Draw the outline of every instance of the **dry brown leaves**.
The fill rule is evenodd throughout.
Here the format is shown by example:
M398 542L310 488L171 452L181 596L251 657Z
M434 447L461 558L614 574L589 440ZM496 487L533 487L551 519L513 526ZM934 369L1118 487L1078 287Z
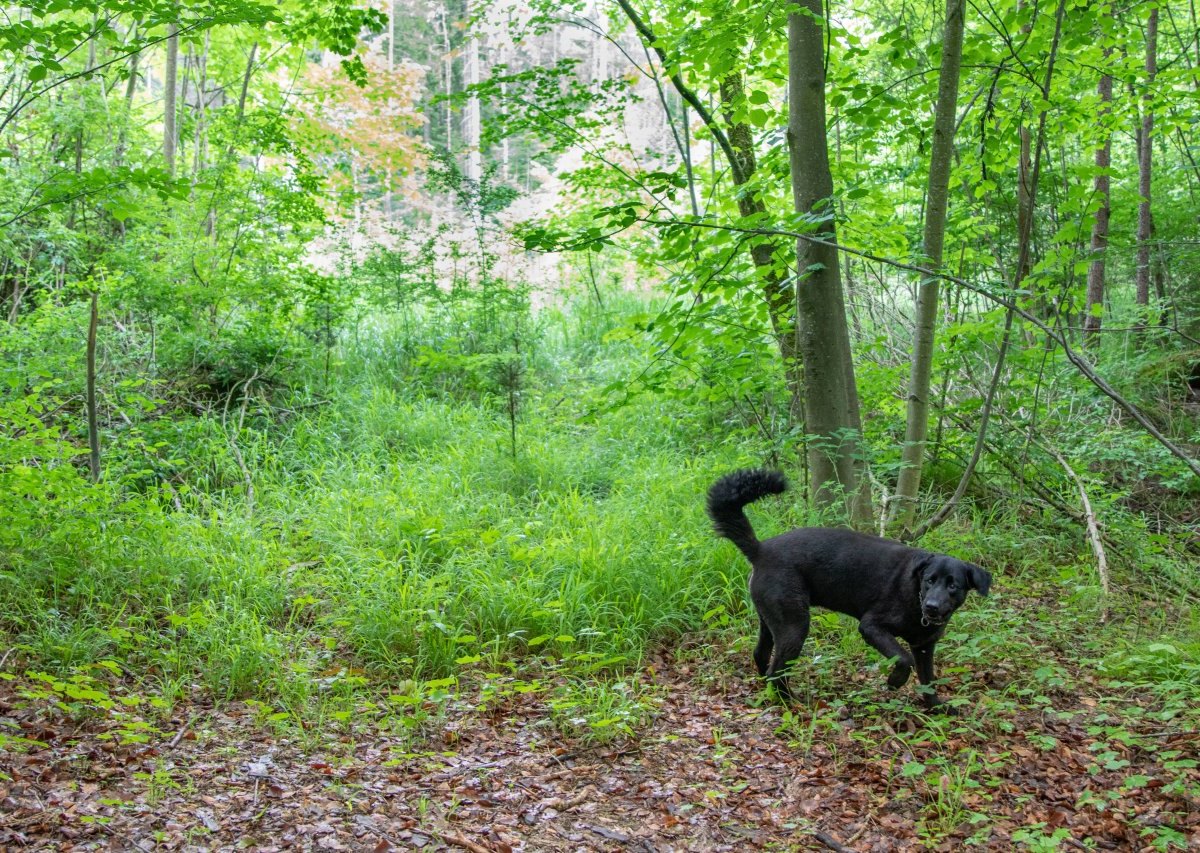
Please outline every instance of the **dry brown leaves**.
M1179 780L1197 790L1200 772L1192 767L1167 777L1157 757L1165 750L1196 756L1197 734L1168 728L1144 732L1160 746L1155 754L1131 746L1118 754L1119 770L1099 769L1096 754L1115 747L1088 733L1086 720L1018 711L1001 720L968 722L940 738L926 738L916 715L885 723L877 706L831 714L811 738L797 737L812 709L800 709L790 734L780 734L781 709L753 707L758 685L738 672L701 686L685 674L688 668L662 658L647 670L662 686L663 702L653 723L618 746L590 747L562 740L538 697L520 697L498 714L453 711L420 754L387 733L367 730L332 735L306 747L271 728L244 706L180 708L173 726L156 743L122 746L106 740L100 722L80 728L46 705L32 706L4 687L0 699L0 730L45 742L33 750L0 755L0 845L15 850L161 849L448 850L486 851L844 849L863 851L961 848L969 837L985 849L1016 850L1021 830L1040 823L1042 835L1065 828L1064 849L1149 850L1155 827L1168 826L1192 846L1200 846L1200 806ZM902 770L922 763L942 769L911 779ZM1147 778L1138 788L1120 788L1132 773Z

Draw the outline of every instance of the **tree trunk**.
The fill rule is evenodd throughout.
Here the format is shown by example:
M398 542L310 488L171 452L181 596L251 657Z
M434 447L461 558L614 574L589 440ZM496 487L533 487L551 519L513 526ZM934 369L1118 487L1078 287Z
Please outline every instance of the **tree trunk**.
M453 150L453 123L451 103L451 97L453 93L453 57L449 31L448 12L444 4L440 4L439 13L439 22L442 30L443 44L442 70L444 86L443 90L446 97L444 111L445 139L445 148L448 152Z
M176 131L176 97L178 54L178 27L173 22L169 28L169 36L167 40L166 62L164 78L164 110L163 133L163 150L167 173L173 177L175 169Z
M1111 162L1111 132L1105 127L1103 144L1095 150L1096 175L1094 181L1094 190L1100 202L1093 225L1090 245L1092 256L1088 271L1085 315L1083 323L1085 346L1091 346L1098 342L1102 321L1105 286L1106 257L1111 209L1110 179L1108 173ZM1101 74L1097 89L1101 104L1100 122L1104 125L1111 110L1112 94L1112 75L1106 72ZM1113 52L1111 46L1106 46L1104 52L1105 68Z
M387 0L387 43L388 47L387 60L387 65L389 72L394 71L394 63L396 54L395 45L395 6L396 0Z
M481 125L481 103L477 93L472 92L468 99L463 129L463 143L466 149L466 176L477 183L482 177ZM466 82L467 87L474 87L479 84L481 75L480 36L478 32L468 37L467 53ZM465 16L469 19L471 14L471 4L467 3Z
M1146 89L1143 99L1143 111L1138 142L1139 201L1137 229L1136 282L1136 303L1140 306L1148 306L1150 299L1151 275L1151 245L1153 226L1151 203L1152 154L1153 148L1153 125L1152 92L1157 70L1157 42L1158 10L1157 6L1151 8L1147 24L1145 65L1146 77ZM1145 327L1146 317L1144 313L1138 322L1139 327Z
M211 31L206 31L203 49L198 60L197 97L193 149L193 185L199 180L199 174L206 166L207 128L206 124L207 114L207 81L208 59L210 48Z
M953 495L929 518L905 539L916 541L945 521L964 495L985 447L988 424L1002 376L1010 343L1014 317L1018 311L1028 319L1037 316L1019 309L1015 296L1014 301L1009 303L992 377L981 408L979 425L973 450ZM1033 158L1029 175L1029 193L1020 199L1025 206L1018 217L1018 255L1014 272L1013 293L1018 293L1023 285L1022 272L1031 269L1032 241L1032 227L1046 133L1047 110L1043 108L1039 111L1036 145L1031 146ZM1051 89L1067 0L1059 0L1055 13L1055 26L1040 94L1042 105L1050 104ZM1049 327L1039 319L1036 323L1047 332ZM1062 345L1067 349L1065 338Z
M811 498L815 506L832 510L835 516L863 521L858 478L861 461L859 437L855 428L858 416L846 314L836 248L797 240L797 270L796 298L799 351L804 367L804 404L807 433L811 436L808 453ZM801 11L791 13L788 18L789 92L788 140L795 211L824 219L820 235L831 243L837 241L830 203L833 192L826 132L823 20L822 0L801 0Z
M934 271L941 269L948 202L948 187L953 157L957 99L960 75L966 0L947 0L937 104L935 115L923 239L923 266ZM915 310L916 320L907 407L905 444L902 449L902 462L893 506L897 521L906 528L912 525L921 478L928 424L934 337L939 301L940 281L931 275L919 283Z
M1031 200L1034 190L1032 183L1031 142L1031 132L1027 122L1029 107L1028 101L1023 101L1021 105L1020 125L1018 130L1019 146L1017 193L1018 204L1017 213L1017 230L1019 234L1033 234L1033 225L1031 219L1033 206ZM1019 265L1015 275L1017 281L1023 281L1029 273L1033 254L1029 253L1024 261L1018 260ZM1027 40L1032 32L1033 18L1022 27L1022 34ZM1022 10L1028 0L1018 0L1017 9ZM1045 316L1044 304L1038 309L1041 316ZM1035 7L1034 16L1038 12Z
M1018 197L1017 220L1017 229L1019 233L1032 232L1032 223L1024 220L1025 212L1031 209L1030 198L1032 193L1031 180L1031 133L1027 124L1023 120L1019 130L1019 151L1017 193ZM1030 268L1027 266L1017 272L1019 279L1026 278Z
M793 295L785 277L786 270L774 260L779 244L768 238L748 242L752 262L762 273L762 292L768 308L768 313L784 364L785 378L793 396L792 415L799 415L802 410L802 367L798 357ZM728 144L732 154L731 173L737 191L736 196L739 213L743 218L766 213L765 203L758 191L740 191L750 181L757 170L751 127L745 123L735 124L729 121ZM743 95L743 80L741 74L736 72L727 76L720 84L720 96L727 120L731 118L735 104Z
M131 54L124 98L125 109L119 132L114 154L114 165L117 169L122 165L126 144L127 130L132 120L132 111L138 73L140 50ZM136 38L137 30L135 25L131 30L131 38Z
M81 175L84 146L84 133L82 125L74 133L74 172L77 177ZM85 68L88 72L95 66L96 52L95 34L98 29L98 20L94 17L92 23L92 33L88 39L88 52ZM82 206L79 199L73 199L71 202L66 226L68 230L75 230L77 215ZM80 80L79 95L79 109L82 114L86 114L85 92L86 76Z
M96 401L96 350L98 319L98 293L93 290L91 294L90 312L86 354L86 389L87 423L89 446L89 469L91 482L96 483L100 480L101 466L100 447Z
M395 6L396 0L387 0L387 67L389 74L394 73L395 57ZM385 170L385 185L383 203L385 218L390 221L393 210L392 188L394 179L393 171L390 167ZM392 106L393 101L390 97L387 105ZM504 143L507 144L507 136Z

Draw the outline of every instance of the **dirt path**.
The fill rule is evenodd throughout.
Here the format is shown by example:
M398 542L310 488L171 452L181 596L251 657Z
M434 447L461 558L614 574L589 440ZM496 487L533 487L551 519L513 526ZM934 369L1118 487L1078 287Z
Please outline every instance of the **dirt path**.
M0 731L44 742L45 746L0 753L0 824L0 848L11 850L157 849L574 851L589 850L854 850L961 849L968 840L984 849L1056 849L1092 849L1200 849L1198 735L1170 727L1123 727L1093 699L1055 700L1060 713L969 709L958 720L928 723L906 709L907 695L892 703L799 709L788 723L776 707L756 708L756 684L737 673L698 686L688 665L662 660L656 670L661 700L654 719L633 738L593 748L563 739L537 695L519 696L485 716L462 709L442 715L419 753L400 735L367 730L296 741L245 706L179 708L171 729L142 744L117 745L98 721L80 727L45 707L20 700L9 683L0 696ZM986 702L986 684L961 687ZM853 677L865 684L879 674L865 669Z

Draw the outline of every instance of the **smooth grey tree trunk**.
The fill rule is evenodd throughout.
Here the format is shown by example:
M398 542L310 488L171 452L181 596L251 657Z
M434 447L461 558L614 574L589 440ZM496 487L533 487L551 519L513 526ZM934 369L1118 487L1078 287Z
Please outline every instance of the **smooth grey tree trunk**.
M175 170L177 132L176 131L176 100L178 53L178 26L171 23L167 42L166 63L164 77L164 110L163 133L163 150L167 173L173 177Z
M208 77L208 61L211 45L211 31L206 31L202 50L198 59L197 102L196 100L193 151L193 184L198 180L198 175L207 165L207 113L208 97L207 93Z
M1003 374L1008 350L1011 342L1014 316L1019 312L1027 319L1035 318L1033 314L1020 310L1016 299L1008 304L1003 332L992 376L981 409L975 444L955 491L935 513L904 538L908 541L916 541L945 521L964 495L984 451L988 426L996 396ZM1024 282L1022 277L1032 267L1032 230L1046 133L1047 109L1043 107L1038 115L1036 144L1031 145L1033 157L1029 172L1028 194L1018 196L1023 207L1018 214L1018 254L1014 272L1013 293L1019 292ZM1040 93L1043 106L1051 103L1051 89L1067 0L1059 0L1055 13L1055 27ZM1037 323L1044 331L1050 328L1039 319ZM1018 130L1022 135L1028 128L1022 127Z
M482 155L481 146L482 124L481 103L477 93L472 92L468 100L463 125L463 143L466 149L466 176L477 183L482 178ZM466 83L469 88L479 85L481 77L480 34L473 34L469 37L467 48ZM467 3L465 18L469 19L471 15L471 3Z
M1111 164L1111 131L1104 129L1104 143L1095 151L1096 176L1094 180L1094 191L1100 202L1092 228L1090 246L1092 256L1088 271L1085 313L1083 323L1085 347L1092 345L1097 341L1102 324L1102 315L1105 290L1106 258L1111 210L1110 178L1107 172ZM1097 88L1101 103L1101 123L1105 122L1110 111L1113 93L1111 73L1101 73ZM1111 46L1106 46L1104 53L1106 68L1113 51Z
M1152 92L1157 71L1157 42L1158 10L1156 6L1151 8L1147 24L1145 56L1146 85L1138 145L1139 177L1139 199L1137 228L1136 283L1136 303L1140 306L1149 306L1151 279L1151 245L1153 226L1151 203L1151 189L1154 116L1152 106ZM1144 326L1146 317L1139 318L1139 326Z
M858 477L861 461L856 394L846 313L836 248L797 240L796 314L799 356L804 366L803 384L806 431L810 437L808 452L811 499L816 507L831 510L837 517L868 521L870 506L861 501ZM801 0L801 9L788 17L789 83L788 137L794 205L798 213L824 219L819 228L822 237L831 243L837 242L831 204L833 186L828 156L825 99L823 12L821 0Z
M89 474L92 483L98 483L101 473L101 455L96 397L96 354L98 319L98 294L94 289L91 294L90 309L86 353L86 388L87 426L89 445Z
M936 272L942 267L949 181L953 157L957 99L960 77L966 0L947 0L937 104L935 114L923 238L923 266ZM905 527L911 527L914 518L921 479L928 425L931 377L940 286L938 277L928 276L919 283L915 310L916 320L907 405L905 442L902 449L902 461L893 506L896 522Z
M114 167L119 169L123 162L126 145L127 130L132 120L132 113L137 81L140 51L134 51L130 57L128 75L124 97L125 110L118 134L118 138L114 152ZM137 34L136 23L130 33L131 39L135 39Z
M444 109L444 118L446 134L445 145L447 151L453 151L453 118L450 98L453 94L453 56L449 31L448 12L444 4L439 4L439 23L442 31L443 43L442 71L443 75L444 91L446 98Z

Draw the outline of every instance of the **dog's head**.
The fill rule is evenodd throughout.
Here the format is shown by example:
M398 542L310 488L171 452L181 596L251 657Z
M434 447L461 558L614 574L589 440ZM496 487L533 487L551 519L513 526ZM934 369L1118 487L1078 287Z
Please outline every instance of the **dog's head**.
M943 626L956 609L961 606L970 590L975 590L986 597L990 589L991 575L979 566L944 555L928 554L916 562L915 569L920 577L919 594L923 626Z

